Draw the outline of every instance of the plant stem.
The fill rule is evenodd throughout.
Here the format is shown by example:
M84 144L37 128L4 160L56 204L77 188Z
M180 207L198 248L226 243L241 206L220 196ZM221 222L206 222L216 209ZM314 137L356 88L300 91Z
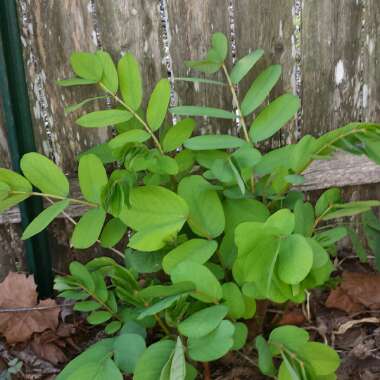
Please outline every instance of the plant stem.
M204 368L204 380L211 380L211 376L209 364L208 362L202 362L202 364Z
M244 137L246 141L252 145L248 133L245 121L241 111L240 106L234 86L232 83L226 67L224 63L222 67L228 83L233 99L233 102L237 109L238 117L243 129Z
M123 259L125 258L125 255L120 251L115 248L111 247L107 248ZM73 225L75 225L77 224L75 220L68 214L64 211L61 211L62 215L64 215L66 219L70 221ZM48 201L53 204L54 202L49 198L47 198ZM96 240L97 243L101 244L101 242L100 240Z
M246 125L245 120L241 111L240 104L236 93L235 88L228 73L228 71L225 65L223 63L222 67L228 83L233 98L233 102L236 107L238 116L240 122L242 127L245 140L252 146L254 146L253 145L249 137L248 131ZM251 189L252 193L254 193L256 184L255 183L255 177L253 173L250 180L251 184Z
M79 204L87 206L92 208L99 207L99 205L91 202L89 202L82 200L73 198L69 198L55 195L51 194L35 192L34 192L33 192L11 191L10 194L15 195L20 195L39 196L47 199L64 200L69 200L70 203Z
M155 314L154 317L161 328L167 336L170 336L171 334L170 332L158 314Z
M114 98L115 102L116 101L129 111L144 127L145 129L150 135L161 154L164 154L163 150L159 141L153 132L145 121L129 106L121 99L115 94L113 93L106 87L101 83L100 84L101 88Z

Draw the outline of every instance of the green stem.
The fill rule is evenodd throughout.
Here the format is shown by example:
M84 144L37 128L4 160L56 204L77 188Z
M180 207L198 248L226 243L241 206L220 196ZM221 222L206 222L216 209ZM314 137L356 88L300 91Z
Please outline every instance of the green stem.
M154 314L154 317L161 328L167 336L170 336L171 334L170 332L158 314Z
M113 97L115 101L116 101L120 104L126 109L143 125L145 129L150 135L161 154L164 154L162 147L159 141L153 132L145 121L129 106L115 94L111 91L105 86L101 83L100 84L101 88L106 92Z
M79 286L86 292L107 311L116 319L120 321L121 322L123 322L122 318L121 318L115 313L114 313L110 307L96 296L97 295L91 292L86 288L82 285Z
M89 202L82 200L73 198L69 198L52 194L35 192L34 192L33 192L11 191L10 194L13 195L20 195L39 196L47 199L52 198L50 199L61 200L69 200L70 203L79 204L87 206L93 208L99 207L99 205L91 202Z
M225 64L223 64L222 67L228 83L232 96L234 105L236 106L238 117L242 127L245 140L252 146L254 145L250 139L245 121L241 110L239 101L236 93L235 88L232 82ZM253 173L250 180L251 184L251 188L253 194L255 192L256 182L254 174Z
M241 111L240 104L238 100L236 92L233 84L229 75L226 67L223 63L222 67L228 83L233 99L233 102L237 109L238 113L238 117L240 122L242 126L243 131L245 140L252 145L252 143L250 140L247 129L245 121Z

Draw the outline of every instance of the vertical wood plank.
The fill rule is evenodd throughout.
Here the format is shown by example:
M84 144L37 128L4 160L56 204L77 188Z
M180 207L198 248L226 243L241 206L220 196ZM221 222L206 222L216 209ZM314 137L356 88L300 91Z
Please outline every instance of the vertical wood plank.
M23 269L25 265L24 258L24 250L23 243L20 238L21 236L20 226L17 224L0 224L0 282L7 275L9 271L14 271L18 269ZM0 167L5 168L11 168L9 149L8 150L7 138L4 121L2 104L0 96Z
M194 0L185 2L180 0L167 0L169 52L172 57L174 77L196 76L203 77L203 74L189 69L184 64L184 60L198 60L204 58L211 43L211 35L216 32L223 32L229 38L230 31L229 26L228 0ZM176 81L174 87L178 99L178 105L196 105L222 108L232 110L232 101L227 87L200 84L195 86L190 83ZM210 120L202 119L201 133L210 132L211 129L225 133L227 128L235 128L235 122L214 119ZM225 81L223 74L219 73L208 78ZM230 52L228 59L230 61Z
M364 41L364 47L363 51L364 57L364 72L363 79L364 81L362 94L363 98L363 118L367 121L380 122L380 2L376 0L368 0L366 4L364 28L365 32Z
M304 1L302 19L302 42L303 100L303 134L310 133L314 135L319 135L327 131L335 129L349 122L360 119L361 113L361 101L360 97L361 85L360 73L361 67L361 26L363 7L362 1L341 1L319 0L317 1Z
M145 100L147 99L157 81L162 78L167 76L164 60L162 41L161 22L159 5L159 1L141 0L96 0L95 3L101 42L103 48L111 53L116 61L120 58L122 53L129 51L135 55L141 66L142 76L143 74Z
M264 50L264 56L256 65L240 86L240 99L243 99L252 82L260 72L272 64L281 64L283 70L281 79L277 84L271 94L270 99L272 100L276 97L286 92L290 92L295 93L295 66L296 62L295 51L294 28L292 10L294 0L269 0L265 1L257 0L234 0L235 25L237 54L239 58L259 48ZM290 122L288 126L284 127L282 132L283 136L277 135L271 145L280 145L282 138L292 142L296 137L296 133L295 122Z
M96 51L96 38L91 13L91 0L50 1L46 0L37 1L19 0L19 12L21 35L24 51L24 57L32 115L34 119L34 129L38 150L53 158L56 162L67 174L71 175L75 174L77 164L75 160L76 155L87 148L105 140L109 132L105 129L87 130L76 125L74 121L79 114L64 116L64 107L68 105L94 95L95 91L87 88L61 88L56 85L56 80L73 76L69 64L70 54L74 51Z

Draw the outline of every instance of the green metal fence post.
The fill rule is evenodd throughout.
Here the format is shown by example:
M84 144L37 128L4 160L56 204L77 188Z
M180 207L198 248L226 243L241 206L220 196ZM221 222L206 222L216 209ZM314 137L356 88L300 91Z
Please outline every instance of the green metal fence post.
M17 12L15 0L0 1L0 95L3 101L5 123L13 166L14 170L19 171L19 160L23 154L36 150L34 139L24 68L18 23ZM34 274L40 297L44 298L52 295L52 272L47 233L43 232L25 242L28 270ZM23 228L43 210L42 201L35 197L22 203L20 207L21 217L21 223Z

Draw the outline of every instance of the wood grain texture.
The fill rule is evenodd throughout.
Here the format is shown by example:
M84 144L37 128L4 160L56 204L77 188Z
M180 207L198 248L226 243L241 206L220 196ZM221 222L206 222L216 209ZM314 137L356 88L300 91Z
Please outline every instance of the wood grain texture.
M204 77L202 73L188 69L184 64L184 60L198 60L204 58L210 46L211 35L216 32L223 32L228 38L229 34L229 25L228 0L194 0L190 1L174 0L167 0L168 26L169 51L173 64L174 77L184 77L189 76ZM178 105L196 105L222 108L232 110L232 99L227 87L201 84L195 86L191 83L176 81L174 87ZM199 119L200 133L208 133L212 130L224 133L229 129L235 128L235 122L218 119L206 119ZM225 81L221 71L216 74L206 76L208 78ZM229 51L228 62L232 59Z
M292 12L294 0L270 0L266 1L256 0L234 0L233 4L235 16L236 44L238 58L242 57L248 53L260 48L264 50L264 56L256 65L240 86L240 99L242 100L249 87L258 74L272 64L281 64L283 72L280 80L271 93L269 99L272 100L276 97L286 92L290 92L295 93L295 63L294 28ZM271 146L277 146L286 141L290 142L294 142L296 133L295 122L293 121L283 128L282 133L277 134L273 140Z
M158 2L149 0L96 0L95 3L100 36L100 41L104 50L109 51L117 62L123 52L129 51L135 55L141 66L141 71L143 75L145 99L147 99L157 81L163 77L167 77L166 68L163 60L164 56L163 51L160 10Z
M361 120L361 101L360 97L361 83L360 73L361 67L361 23L363 15L363 1L317 0L319 1L304 1L302 17L302 43L303 111L302 134L309 133L315 135L320 135L325 132L342 126L351 121Z
M20 238L21 234L19 223L20 219L19 208L15 208L9 212L13 211L14 217L4 223L0 223L0 282L7 275L9 271L15 271L16 269L23 268L25 263L24 258L24 245ZM10 168L10 156L8 147L6 129L5 129L3 113L2 100L0 96L0 167ZM6 213L0 216L4 216L7 218L7 213Z
M24 49L24 58L31 108L34 124L34 132L38 150L54 159L57 164L62 167L67 174L71 175L75 174L77 164L75 160L76 155L87 148L105 140L110 133L106 128L87 130L76 125L75 120L82 111L68 116L64 116L64 107L94 95L96 91L91 88L78 87L64 88L58 87L55 80L73 77L69 63L70 54L75 51L93 51L97 48L92 16L90 0L64 0L60 1L36 0L19 0L19 9L21 36ZM92 105L86 108L91 109Z
M365 10L365 18L364 29L365 33L364 40L363 58L364 62L364 71L363 80L364 82L362 94L363 100L363 120L380 122L380 2L376 0L368 0L366 9Z

